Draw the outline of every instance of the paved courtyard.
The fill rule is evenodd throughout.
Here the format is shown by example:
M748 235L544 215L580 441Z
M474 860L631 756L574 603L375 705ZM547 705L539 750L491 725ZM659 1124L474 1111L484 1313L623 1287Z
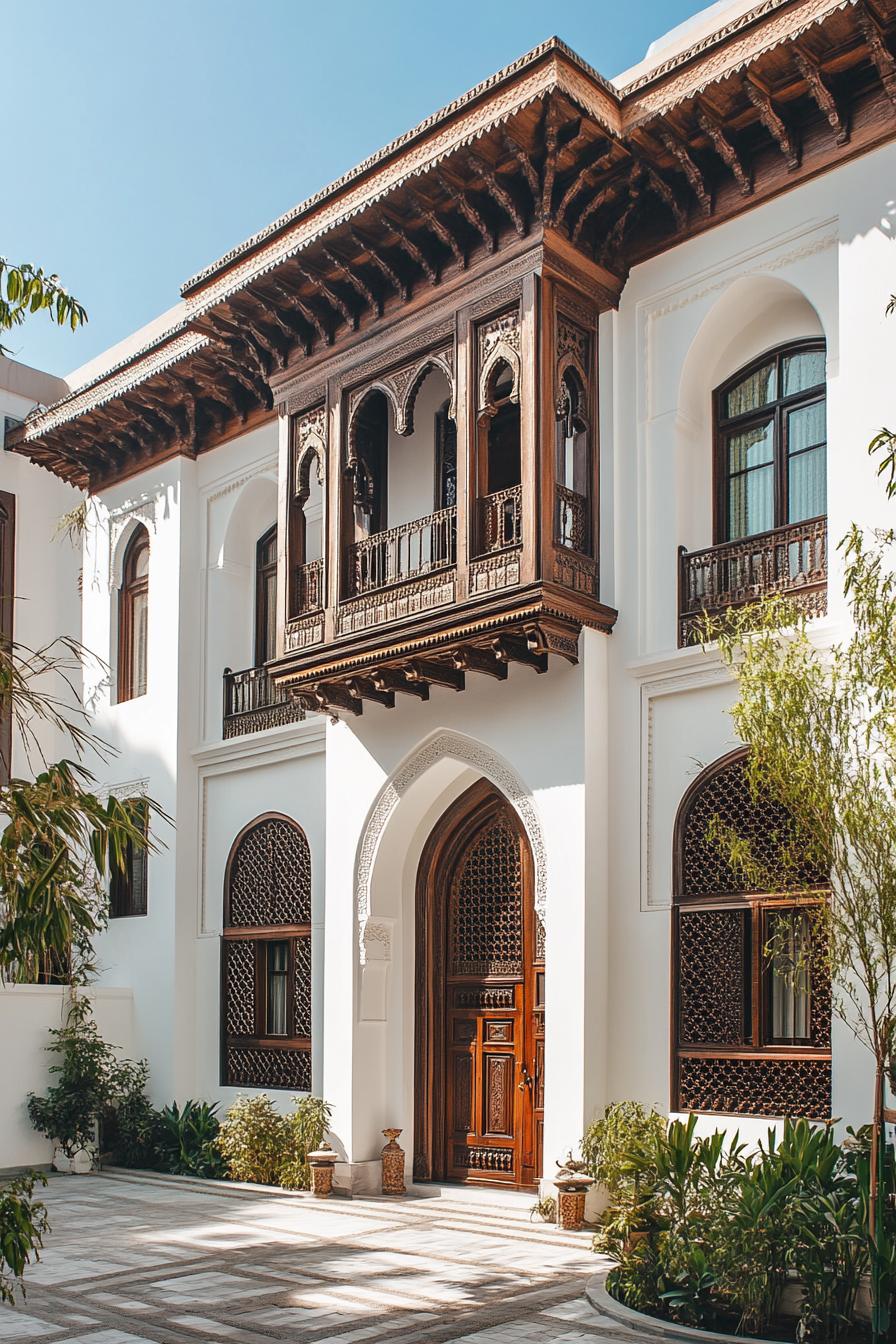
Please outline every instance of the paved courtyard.
M340 1344L462 1340L469 1344L536 1344L540 1341L636 1340L639 1336L596 1312L582 1296L585 1282L599 1267L587 1233L567 1234L528 1221L531 1197L437 1190L426 1198L315 1201L306 1196L289 1197L106 1174L95 1177L52 1177L45 1196L53 1228L40 1262L27 1277L27 1301L0 1311L0 1342L46 1340L51 1344L176 1344L219 1340L234 1344L261 1344L273 1340L300 1340L315 1344Z

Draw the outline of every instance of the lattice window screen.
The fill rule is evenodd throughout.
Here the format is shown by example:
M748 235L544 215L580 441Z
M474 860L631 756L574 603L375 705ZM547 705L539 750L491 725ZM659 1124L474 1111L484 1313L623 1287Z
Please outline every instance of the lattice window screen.
M749 956L747 912L742 910L682 910L679 915L679 1038L682 1045L738 1045L745 1042L745 996L749 983Z
M522 974L523 964L522 876L519 837L505 819L498 817L487 825L472 844L452 884L450 916L451 973L456 974L485 975L492 974Z
M829 874L806 863L795 867L780 858L789 846L796 850L798 838L792 818L776 801L767 798L753 800L747 780L745 757L738 757L710 775L689 801L680 834L680 897L690 897L740 893L745 890L744 877L735 871L718 842L710 836L710 828L715 822L733 829L737 835L748 840L756 860L771 873L768 890L778 891L825 887L829 882Z
M305 835L299 828L280 818L267 818L248 830L241 839L231 862L229 896L230 927L264 927L309 923L311 919L311 870L309 846Z

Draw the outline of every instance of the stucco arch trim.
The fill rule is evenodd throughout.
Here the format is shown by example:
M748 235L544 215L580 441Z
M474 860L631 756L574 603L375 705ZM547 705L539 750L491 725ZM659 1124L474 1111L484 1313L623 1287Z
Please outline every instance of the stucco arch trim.
M532 850L534 873L534 895L536 915L543 927L546 919L547 868L546 848L540 820L530 792L514 769L500 756L482 743L462 734L445 730L435 733L400 764L382 787L368 815L359 847L356 869L356 894L361 964L366 964L367 944L379 939L379 920L371 916L371 882L378 849L387 827L403 796L426 771L444 759L450 759L475 769L504 795L520 817Z

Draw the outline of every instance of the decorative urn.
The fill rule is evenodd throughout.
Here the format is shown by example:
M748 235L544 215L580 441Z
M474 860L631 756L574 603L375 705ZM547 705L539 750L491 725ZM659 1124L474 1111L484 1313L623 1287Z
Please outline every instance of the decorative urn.
M337 1154L325 1140L318 1149L307 1154L307 1160L311 1169L312 1191L313 1195L318 1198L329 1198L332 1192L334 1166L338 1158Z
M397 1128L386 1128L382 1132L387 1141L381 1153L382 1167L382 1194L387 1195L401 1195L407 1193L404 1178L405 1164L405 1152L398 1144L397 1140L403 1130Z
M584 1171L584 1164L573 1160L568 1160L564 1165L558 1164L558 1170L554 1179L558 1193L557 1208L557 1220L560 1227L565 1230L579 1230L584 1226L585 1199L587 1191L594 1183L594 1179Z

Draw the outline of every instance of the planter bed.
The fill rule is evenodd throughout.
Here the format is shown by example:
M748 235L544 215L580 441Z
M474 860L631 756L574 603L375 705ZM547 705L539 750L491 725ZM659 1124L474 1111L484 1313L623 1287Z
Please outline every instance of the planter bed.
M713 1331L678 1324L669 1319L636 1310L623 1304L611 1295L606 1286L606 1281L609 1270L605 1270L589 1279L586 1285L586 1296L594 1308L620 1325L648 1339L689 1342L703 1341L707 1344L730 1344L733 1340L748 1341L752 1344L795 1344L797 1322L795 1317L783 1317L772 1334L761 1337L736 1333L734 1320L730 1332ZM839 1344L865 1344L870 1338L870 1331L861 1325L841 1340Z

